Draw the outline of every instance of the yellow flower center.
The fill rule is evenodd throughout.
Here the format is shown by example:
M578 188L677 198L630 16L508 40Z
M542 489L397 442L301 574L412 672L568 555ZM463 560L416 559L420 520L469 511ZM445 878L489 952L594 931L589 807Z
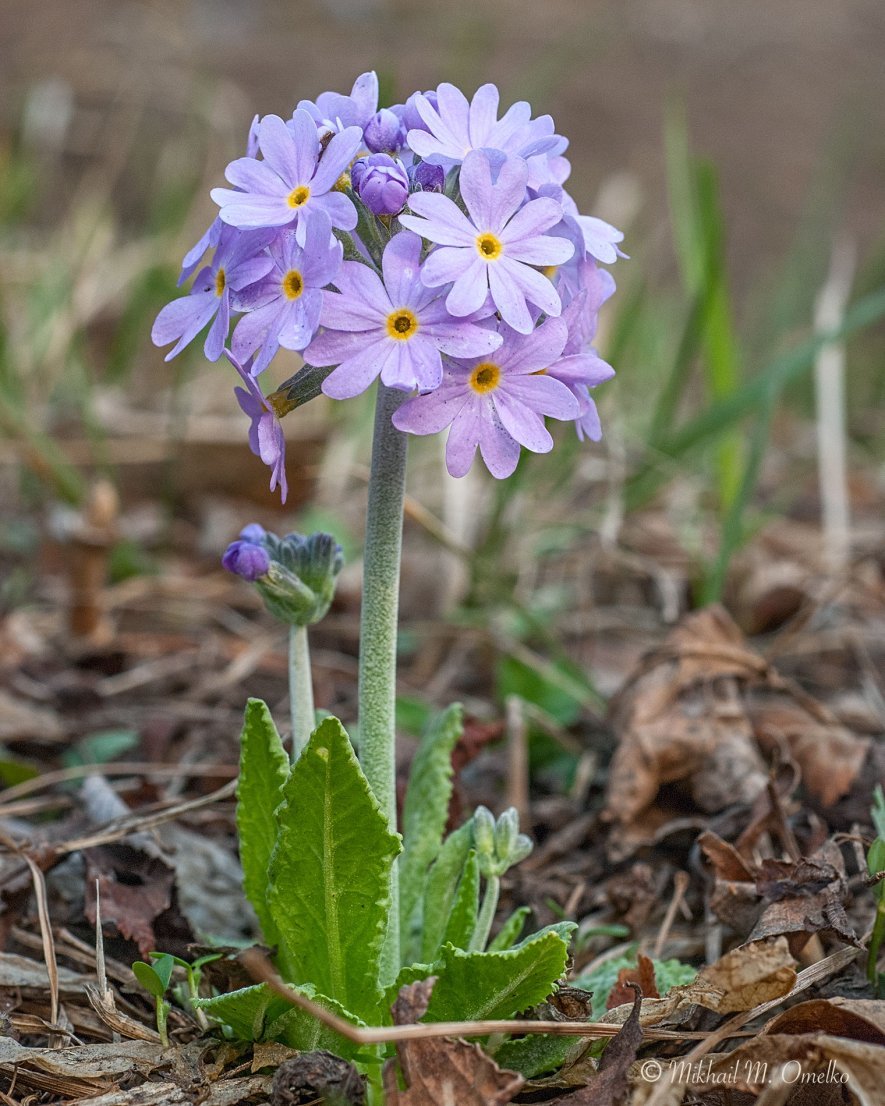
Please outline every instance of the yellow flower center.
M310 196L310 190L308 186L301 185L292 190L287 198L287 202L289 206L296 209L302 207L308 200Z
M489 232L476 237L476 246L479 253L484 260L490 261L495 260L500 256L503 251L503 246L500 240Z
M287 272L282 282L282 290L287 299L291 300L295 300L299 298L303 291L303 279L300 272L294 269Z
M215 292L216 296L221 297L226 287L226 276L224 268L219 268L216 275L215 282Z
M541 274L551 280L552 280L556 273L558 268L556 265L548 265L540 269Z
M493 391L498 387L501 377L501 370L499 366L490 362L482 362L474 368L469 379L469 386L478 394L483 395Z
M334 191L345 193L351 186L351 176L349 171L345 170L339 177L332 189Z
M404 308L393 311L386 319L386 328L388 335L395 340L403 341L413 338L419 327L419 323L413 312Z

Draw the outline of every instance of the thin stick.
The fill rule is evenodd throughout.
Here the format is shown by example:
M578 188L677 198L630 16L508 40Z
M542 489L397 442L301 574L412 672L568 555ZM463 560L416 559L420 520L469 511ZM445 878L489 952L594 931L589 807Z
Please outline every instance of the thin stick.
M507 786L508 794L508 805L517 809L521 826L525 829L529 818L529 783L528 732L522 700L518 695L509 695L506 701L506 721L508 772Z
M668 937L678 910L682 902L690 881L688 874L683 871L677 871L674 876L674 890L662 924L657 936L652 954L654 959L660 959L666 941Z
M850 513L846 461L845 396L845 343L841 340L827 343L821 347L815 361L815 377L817 416L818 469L825 557L831 569L838 570L845 568L850 553ZM856 252L853 241L843 236L833 246L829 273L816 301L814 315L815 330L819 333L833 331L842 326L850 295L856 262Z
M284 983L263 953L256 949L249 949L238 957L256 981L263 982L286 1001L310 1014L323 1024L353 1043L370 1045L412 1040L459 1036L464 1037L486 1036L495 1033L518 1034L542 1034L594 1038L614 1037L620 1030L620 1024L597 1022L524 1021L516 1020L424 1023L390 1027L357 1027L309 999ZM708 1034L649 1029L643 1032L647 1039L673 1040L704 1039Z
M0 814L5 810L7 802L27 796L60 783L70 782L93 775L112 776L145 775L167 778L235 777L238 773L238 766L226 764L160 764L149 762L131 761L105 764L84 764L48 772L10 787L0 792L4 803L0 807Z

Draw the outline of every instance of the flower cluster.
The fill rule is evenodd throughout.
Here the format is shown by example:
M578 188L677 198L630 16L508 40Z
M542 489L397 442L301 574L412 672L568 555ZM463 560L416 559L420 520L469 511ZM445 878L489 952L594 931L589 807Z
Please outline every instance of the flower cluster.
M565 138L557 134L550 116L532 117L531 105L519 101L499 116L499 93L493 84L482 85L470 101L449 83L388 108L378 108L378 80L372 72L358 78L349 96L326 92L315 101L301 101L289 120L271 114L252 123L246 155L225 170L230 187L212 190L219 216L183 261L182 281L196 273L190 293L163 308L151 335L173 357L209 325L203 351L211 361L226 353L243 379L239 402L251 419L250 447L272 468L271 490L279 483L285 500L284 441L277 408L256 381L281 347L300 352L308 365L323 369L322 392L337 400L356 396L376 381L411 394L393 416L398 430L420 435L448 430L446 464L453 476L467 473L478 450L494 477L508 477L516 468L521 448L546 453L554 445L544 418L575 422L578 436L598 440L602 432L590 390L614 374L593 348L599 309L615 288L609 272L599 267L620 258L622 234L604 221L580 213L563 185L570 172Z

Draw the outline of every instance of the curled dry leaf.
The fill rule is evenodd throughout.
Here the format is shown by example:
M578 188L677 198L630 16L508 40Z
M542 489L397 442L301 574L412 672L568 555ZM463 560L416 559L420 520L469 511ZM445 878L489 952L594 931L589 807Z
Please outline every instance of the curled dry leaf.
M656 983L654 963L651 958L639 952L636 966L620 969L617 980L606 1001L606 1009L612 1009L625 1003L631 1001L631 992L635 992L637 985L643 997L650 998L661 998Z
M639 1020L644 1025L653 1025L693 1005L699 1005L720 1014L751 1010L760 1004L784 997L792 991L796 978L795 964L786 939L779 937L743 945L730 951L714 963L702 969L692 983L672 988L662 999L644 999ZM624 1004L609 1011L601 1020L615 1023L625 1021L630 1009Z
M476 1045L471 1045L462 1040L432 1038L398 1043L397 1056L407 1088L404 1092L398 1088L395 1070L392 1061L385 1067L385 1089L388 1106L506 1106L523 1085L523 1077L515 1072L503 1070ZM392 1009L395 1025L417 1023L427 1010L435 979L431 978L402 987Z
M626 984L633 992L632 1008L621 1029L606 1046L599 1063L596 1075L585 1087L555 1100L550 1106L617 1106L626 1101L629 1085L629 1070L635 1059L643 1038L640 1016L643 991L634 984Z
M619 827L608 847L617 860L654 839L654 834L674 816L657 800L662 787L678 784L691 798L700 813L713 814L737 803L750 804L763 789L767 778L766 763L780 750L786 750L798 766L806 789L822 807L846 798L859 788L866 797L870 787L866 764L873 750L869 737L855 735L827 708L781 675L747 645L739 629L722 607L710 607L687 616L654 652L645 657L610 706L609 718L618 740L609 779L605 816Z

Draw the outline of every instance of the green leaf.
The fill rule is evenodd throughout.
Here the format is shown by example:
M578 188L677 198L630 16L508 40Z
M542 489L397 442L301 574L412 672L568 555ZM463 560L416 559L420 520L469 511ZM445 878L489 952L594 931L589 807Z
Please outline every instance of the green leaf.
M246 707L242 735L236 818L239 835L241 861L244 873L244 890L260 921L265 940L271 945L278 945L280 938L268 904L268 869L278 830L277 809L283 800L283 787L289 774L289 762L267 705L260 699L249 699Z
M349 1040L325 1025L305 1010L292 1006L279 1016L267 1022L263 1037L267 1040L280 1041L299 1051L327 1050L345 1059L352 1059L362 1046ZM367 1024L332 999L318 993L314 987L303 985L295 989L329 1011L358 1026Z
M476 927L479 905L480 872L476 850L470 850L446 926L443 942L461 949L468 949Z
M463 731L463 713L460 704L454 704L434 718L424 734L412 764L403 811L404 852L400 865L400 887L401 935L403 950L408 948L414 931L421 929L421 920L416 914L425 890L428 868L439 852L445 829L452 790L452 752Z
M586 1048L587 1040L536 1034L504 1041L494 1054L495 1061L500 1067L518 1072L528 1079L535 1078L545 1073L557 1070L570 1058L571 1054Z
M488 951L505 951L515 944L523 930L525 922L532 910L528 907L524 906L518 908L510 915L488 947Z
M291 1010L290 1004L263 983L211 998L194 1000L193 1005L223 1024L228 1025L239 1040L256 1041L263 1038L266 1024Z
M174 965L174 958L166 954L160 954L153 965L140 961L132 963L132 971L140 985L154 997L161 999L167 990Z
M568 956L568 945L556 932L550 932L531 938L511 951L466 953L448 944L443 950L442 963L433 969L438 978L424 1020L429 1022L508 1018L544 1000L553 990L555 982L564 972Z
M391 866L400 850L400 837L392 832L360 768L347 735L338 719L328 718L317 727L284 786L284 802L277 812L278 836L270 866L269 907L295 983L311 983L319 991L370 1022L377 1018L380 995L379 960L389 914Z
M389 1009L395 1001L401 988L415 982L424 980L435 973L435 966L431 964L417 963L405 966L399 970L396 980L385 989L384 1001L385 1011L385 1024L391 1021Z
M471 819L448 836L444 842L438 856L429 873L424 899L421 959L426 962L434 962L439 953L453 901L468 855L473 843L473 824Z

